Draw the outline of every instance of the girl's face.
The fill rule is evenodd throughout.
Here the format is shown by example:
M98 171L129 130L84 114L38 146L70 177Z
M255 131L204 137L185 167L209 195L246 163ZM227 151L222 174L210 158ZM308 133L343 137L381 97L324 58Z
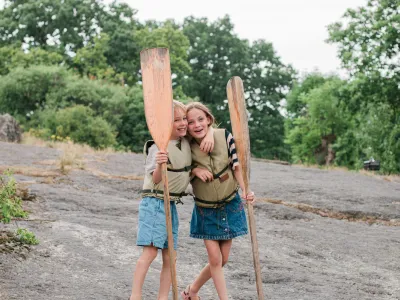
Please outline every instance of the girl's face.
M209 125L211 122L210 118L208 117L204 111L196 108L192 108L187 114L188 122L188 130L190 135L194 138L199 140L203 139L206 135L207 134Z
M188 126L187 118L185 113L182 109L176 108L178 109L174 109L174 118L173 127L171 135L171 140L176 140L180 138L185 136L187 132L187 124Z

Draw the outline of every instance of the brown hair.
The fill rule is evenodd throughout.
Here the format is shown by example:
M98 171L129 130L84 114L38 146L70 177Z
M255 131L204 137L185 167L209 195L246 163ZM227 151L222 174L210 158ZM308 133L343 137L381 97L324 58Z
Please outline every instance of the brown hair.
M173 107L174 111L176 109L181 109L185 114L187 113L187 109L185 105L185 104L182 103L182 102L175 100L173 100Z
M193 109L198 109L202 111L206 114L206 116L210 118L210 122L209 126L212 126L215 122L215 118L207 106L206 106L200 102L191 102L186 105L186 113Z

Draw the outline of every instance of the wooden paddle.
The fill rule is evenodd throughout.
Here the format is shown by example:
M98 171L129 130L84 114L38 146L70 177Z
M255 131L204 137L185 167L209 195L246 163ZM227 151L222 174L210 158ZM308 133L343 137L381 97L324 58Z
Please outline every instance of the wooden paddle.
M173 113L172 88L169 52L167 48L144 49L140 54L142 75L145 114L148 127L152 137L160 151L166 151L172 131L173 123ZM171 275L173 291L173 299L178 300L178 296L175 259L170 206L170 202L167 173L167 167L165 163L162 166L162 178L164 186L164 202L168 239L168 250L170 262Z
M248 125L248 120L245 100L244 95L243 83L240 77L233 77L228 81L227 88L228 102L233 134L235 141L236 149L238 157L242 170L245 188L245 194L249 191L250 167L250 141ZM247 206L252 247L253 259L256 276L256 280L258 299L263 300L264 298L259 258L258 245L256 233L256 227L253 209L253 205L249 204Z

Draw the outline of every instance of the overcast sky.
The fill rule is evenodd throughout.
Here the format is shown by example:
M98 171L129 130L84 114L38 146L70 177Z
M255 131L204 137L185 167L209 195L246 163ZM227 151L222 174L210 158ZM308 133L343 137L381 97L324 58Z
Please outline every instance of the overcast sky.
M181 21L187 16L206 17L211 21L228 14L235 26L235 31L239 36L250 40L263 39L272 43L276 51L285 63L291 63L299 72L312 71L317 69L324 73L339 72L340 62L337 58L336 46L324 43L328 36L327 25L340 20L347 8L355 8L366 4L367 0L247 0L243 1L225 0L202 0L198 1L182 0L124 0L131 6L139 10L137 16L140 20L155 19L160 21L170 18Z
M316 69L324 73L336 72L341 74L345 73L339 72L340 63L337 57L336 46L324 43L328 36L327 25L339 20L347 8L354 8L365 5L368 0L247 0L243 1L225 0L202 0L198 1L188 0L122 0L139 11L137 17L142 20L154 19L160 21L171 18L181 22L186 16L207 17L210 21L229 14L235 26L235 31L239 36L250 40L263 39L272 43L276 51L284 63L290 63L301 72L312 71ZM0 0L0 5L5 1Z

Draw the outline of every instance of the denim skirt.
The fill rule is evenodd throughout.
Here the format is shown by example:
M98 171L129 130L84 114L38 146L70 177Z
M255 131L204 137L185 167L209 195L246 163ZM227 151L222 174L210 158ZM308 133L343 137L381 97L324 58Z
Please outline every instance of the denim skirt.
M229 240L239 236L247 234L248 231L245 210L245 204L237 193L235 197L229 202L218 208L205 208L195 205L193 210L190 229L190 236L194 238L209 240Z
M168 248L168 241L166 225L166 219L164 207L164 201L160 199L152 197L144 197L141 201L139 207L139 217L137 235L137 240L136 244L139 246L153 246L160 249L164 249ZM177 249L179 221L175 202L171 200L170 205L172 224L172 228L174 244L174 249Z

